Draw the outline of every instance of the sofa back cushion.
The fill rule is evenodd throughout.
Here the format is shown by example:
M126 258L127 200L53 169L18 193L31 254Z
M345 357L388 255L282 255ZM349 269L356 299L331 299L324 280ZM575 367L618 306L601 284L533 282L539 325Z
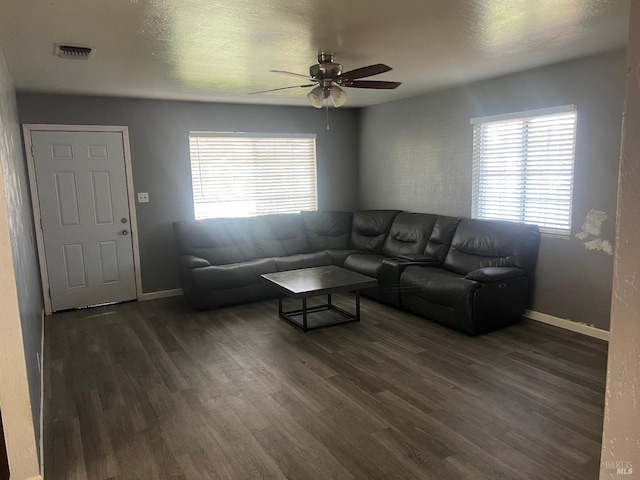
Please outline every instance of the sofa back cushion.
M365 210L353 212L350 243L350 248L358 250L381 254L386 239L394 219L400 211L397 210Z
M436 258L441 262L443 262L448 253L458 225L461 219L458 217L452 217L440 215L438 216L426 246L424 253L428 254Z
M348 249L351 230L352 216L352 212L324 211L302 211L301 215L310 247L312 251Z
M396 257L400 254L413 253L422 253L424 252L437 220L438 216L432 214L400 212L394 219L382 250L383 254L388 257Z
M245 218L217 218L191 221L178 221L173 223L173 227L179 255L192 255L206 259L213 265L222 265L242 262L255 259L257 254L252 241L249 220Z
M277 257L304 253L308 253L310 249L301 216L298 214L273 214L269 215L258 216L251 219L251 229L253 237L253 242L259 259L260 258Z
M528 276L532 276L539 245L539 230L537 226L504 221L469 219L462 219L456 229L450 248L443 265L445 269L463 275L479 268L508 266L522 268Z

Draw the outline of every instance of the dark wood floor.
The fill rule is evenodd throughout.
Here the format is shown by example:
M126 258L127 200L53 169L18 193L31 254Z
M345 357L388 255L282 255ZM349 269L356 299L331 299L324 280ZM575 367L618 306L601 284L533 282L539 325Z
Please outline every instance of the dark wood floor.
M46 479L326 479L544 479L598 479L606 363L606 343L530 321L475 339L375 302L363 299L363 322L305 333L277 318L277 303L272 301L202 313L191 312L179 297L57 314L46 319L44 459Z

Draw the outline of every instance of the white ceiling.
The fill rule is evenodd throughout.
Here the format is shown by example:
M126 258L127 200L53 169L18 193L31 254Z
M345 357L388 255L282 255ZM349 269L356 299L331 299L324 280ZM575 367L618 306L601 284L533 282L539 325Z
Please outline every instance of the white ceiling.
M269 104L307 105L305 88L248 96L247 92L299 84L296 78L268 72L277 69L307 74L319 51L335 52L335 60L347 70L375 63L387 63L394 70L369 79L403 81L399 89L382 91L348 89L348 107L365 106L424 93L458 84L624 47L627 39L629 0L246 0L1 0L0 5L0 39L16 88L28 91ZM56 42L95 46L95 53L89 61L63 60L53 55Z

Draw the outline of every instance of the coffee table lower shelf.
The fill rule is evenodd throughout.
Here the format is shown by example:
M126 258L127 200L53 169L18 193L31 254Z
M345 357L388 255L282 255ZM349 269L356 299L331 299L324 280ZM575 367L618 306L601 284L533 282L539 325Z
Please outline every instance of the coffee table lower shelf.
M309 307L307 305L307 298L302 298L302 308L288 311L283 311L283 298L279 296L278 305L279 317L302 329L304 332L332 326L345 324L360 321L360 296L359 291L355 291L355 314L341 308L332 303L332 294L327 294L327 304L316 305ZM309 315L317 312L330 311L343 318L341 320L327 321L320 321L316 319L311 319Z

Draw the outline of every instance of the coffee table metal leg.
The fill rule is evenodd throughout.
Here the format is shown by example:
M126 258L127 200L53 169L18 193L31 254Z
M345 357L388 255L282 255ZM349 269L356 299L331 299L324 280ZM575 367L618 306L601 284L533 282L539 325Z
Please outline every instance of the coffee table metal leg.
M307 332L307 299L303 297L302 302L302 307L303 327L303 331Z
M301 298L302 302L302 308L285 312L283 308L283 297L278 297L278 307L279 317L293 324L305 332L325 327L353 322L360 322L361 311L360 300L360 292L357 290L353 291L355 297L355 315L352 311L348 311L332 303L332 294L327 294L327 303L313 306L308 306L307 298ZM330 323L319 324L312 322L312 326L309 326L309 315L326 310L338 313L344 317L344 321L338 321Z

